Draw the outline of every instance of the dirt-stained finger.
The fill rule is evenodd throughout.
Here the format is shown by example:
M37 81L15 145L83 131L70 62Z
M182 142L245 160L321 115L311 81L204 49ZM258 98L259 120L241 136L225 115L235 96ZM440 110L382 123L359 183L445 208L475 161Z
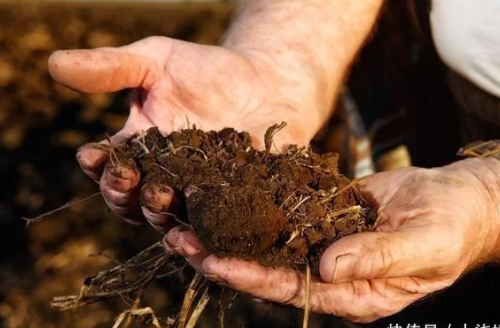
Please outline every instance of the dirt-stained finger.
M110 155L112 145L116 145L120 143L124 140L130 137L133 134L125 129L123 129L116 134L99 142L94 142L85 144L78 149L76 157L77 160L84 173L97 182L99 181Z
M290 269L276 269L264 267L255 262L250 262L232 258L227 258L221 259L214 256L209 256L202 265L202 270L208 277L213 276L217 276L231 287L235 289L249 294L255 297L284 304L293 305L297 307L302 307L305 301L303 292L305 287L305 278L301 273Z
M209 254L200 242L194 232L182 226L178 226L171 229L163 239L163 244L167 246L166 249L173 251L186 258L191 266L200 272L203 261L209 256Z
M138 201L139 195L139 191L140 173L134 163L130 163L126 166L112 163L109 160L100 179L100 185L101 191L106 202L110 209L128 222L135 224L141 224L144 220Z
M212 255L206 258L202 265L202 271L208 279L224 284L239 291L249 294L255 298L291 305L301 308L305 306L307 291L306 277L303 273L289 269L266 268L254 262L249 262L237 259L221 259ZM358 281L353 283L339 284L335 285L322 282L313 278L310 285L311 311L334 315L358 322L370 322L390 313L391 309L385 307L387 302L381 301L381 296L373 292L372 287L367 281ZM388 291L389 297L392 292Z
M154 183L147 183L141 188L140 201L142 208L143 215L155 229L165 232L176 224L176 215L178 207L178 199L173 189L169 186L152 182Z
M463 271L464 262L461 260L460 241L451 234L443 239L443 228L434 222L438 222L440 218L433 215L425 215L425 217L417 217L413 220L407 221L404 230L387 232L366 232L344 237L333 244L324 251L320 263L320 273L323 280L328 282L341 283L358 280L406 277L411 276L433 278L455 276Z
M109 158L110 147L102 143L89 143L82 146L78 149L76 157L79 164L84 173L88 175L92 179L98 182L101 176L105 166Z

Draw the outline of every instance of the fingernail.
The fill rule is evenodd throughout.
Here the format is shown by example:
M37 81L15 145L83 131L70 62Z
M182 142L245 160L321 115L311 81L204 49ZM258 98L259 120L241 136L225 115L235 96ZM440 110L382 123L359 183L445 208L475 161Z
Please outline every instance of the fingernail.
M227 281L226 281L219 276L220 275L214 274L206 274L205 272L204 276L209 280L213 282L215 282L222 285L226 285L227 287Z
M165 218L160 214L157 214L152 212L150 209L145 206L141 206L141 209L148 222L156 228L156 226L162 227L161 226L166 223L166 220L162 220Z
M336 257L335 262L335 266L332 280L332 284L342 280L353 276L354 271L357 263L357 260L355 256L351 254L343 254L345 255L340 255Z
M175 253L169 245L165 243L162 244L164 245L162 245L165 252L170 255L174 255Z
M134 175L133 171L128 169L112 168L104 171L104 179L106 180L106 184L116 190L122 192L128 192L132 190L138 184L139 180L139 174Z
M167 248L167 247L172 251L176 253L180 253L178 252L182 249L180 247L175 245L168 240L167 236L166 236L162 239L164 243L164 247Z
M191 257L199 253L200 251L201 250L187 243L185 243L181 246L183 251L187 256Z
M198 187L193 185L190 185L184 190L184 194L186 198L188 198L193 194L201 191Z
M257 298L252 298L253 301L257 303L261 303L262 304L267 303L267 301L263 299Z
M139 226L140 226L144 223L142 221L136 220L121 216L124 221L132 225Z

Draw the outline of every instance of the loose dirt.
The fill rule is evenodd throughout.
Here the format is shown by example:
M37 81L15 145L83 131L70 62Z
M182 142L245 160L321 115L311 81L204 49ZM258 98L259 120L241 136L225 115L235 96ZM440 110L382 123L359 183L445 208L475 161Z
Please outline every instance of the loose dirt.
M366 201L357 189L356 184L339 173L337 167L337 154L328 153L323 155L314 154L310 148L302 148L292 145L283 154L271 153L272 135L285 125L275 125L268 130L265 136L266 150L259 151L251 147L251 137L247 133L228 128L218 131L203 132L195 127L162 136L157 128L152 128L142 135L137 136L114 148L114 160L137 167L142 173L142 183L152 183L172 186L183 205L178 218L192 225L206 249L218 256L228 256L257 261L263 265L275 267L280 266L297 268L308 263L317 274L320 256L327 247L340 238L350 234L370 230L374 221L374 215Z

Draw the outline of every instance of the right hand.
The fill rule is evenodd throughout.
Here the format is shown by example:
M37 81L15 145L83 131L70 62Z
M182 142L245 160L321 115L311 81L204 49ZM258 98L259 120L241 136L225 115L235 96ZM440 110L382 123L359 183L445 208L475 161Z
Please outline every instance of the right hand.
M264 54L249 51L245 54L221 47L200 45L162 37L150 37L123 47L88 50L57 51L49 58L49 71L54 79L71 88L88 93L112 92L126 88L135 88L128 119L123 129L109 139L115 144L157 125L163 135L186 127L186 118L203 130L220 129L227 127L249 132L253 138L255 147L262 147L264 134L267 127L285 120L289 125L275 137L275 142L279 148L292 144L307 145L320 125L314 108L317 103L313 94L290 78L295 73L286 70ZM150 184L141 187L138 169L108 162L110 147L108 140L103 142L86 144L79 149L77 159L86 174L99 183L103 196L111 210L132 224L141 224L146 219L158 230L166 232L171 226L170 217L165 214L173 210L175 194L169 186ZM140 206L139 197L143 200Z
M500 209L499 205L500 187L500 162L492 158L476 158L463 160L447 166L432 169L408 168L379 173L365 178L359 183L360 190L370 201L380 218L374 231L359 233L343 237L325 250L320 261L320 277L313 278L311 284L310 303L312 312L331 314L353 321L367 323L400 311L410 304L452 284L462 275L487 263L498 262L500 254ZM235 258L219 258L209 254L192 231L174 228L165 236L168 248L184 256L192 266L201 272L209 279L256 298L301 307L306 306L306 276L301 272L283 268L270 268Z

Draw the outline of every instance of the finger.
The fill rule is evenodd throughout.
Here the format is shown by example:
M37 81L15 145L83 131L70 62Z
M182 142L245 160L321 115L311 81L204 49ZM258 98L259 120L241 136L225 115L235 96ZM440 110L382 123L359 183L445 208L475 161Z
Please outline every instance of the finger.
M237 290L251 295L252 297L302 308L305 306L307 294L306 290L307 286L305 275L297 271L285 269L266 268L254 262L249 262L236 259L221 259L212 255L206 258L202 265L202 270L208 278ZM310 287L311 310L315 312L331 314L353 320L367 322L377 318L378 309L382 303L376 304L371 296L371 288L369 284L361 282L357 282L355 287L351 284L332 285L313 280Z
M139 191L140 173L133 161L126 165L109 161L108 160L103 173L100 179L100 185L101 191L106 202L110 209L128 222L134 224L141 224L144 220L138 201Z
M202 263L206 259L209 254L203 246L199 241L197 237L193 231L189 230L182 226L177 226L179 227L172 228L167 234L163 240L166 245L173 251L186 258L190 265L198 271L200 271Z
M359 180L358 185L360 190L377 209L379 204L385 204L392 198L394 194L405 181L408 176L413 173L417 168L403 168L374 174L363 178Z
M102 143L89 143L82 146L78 149L76 157L79 164L84 173L88 176L95 181L99 181L105 166L109 158L110 146Z
M178 202L177 197L173 189L168 186L153 182L145 184L141 189L141 193L140 197L143 215L154 228L162 232L166 232L176 224L175 220L178 207Z
M97 93L112 92L127 88L141 88L150 90L158 79L161 72L161 64L152 56L163 57L159 52L167 48L172 39L162 38L161 47L155 46L147 39L139 41L124 47L116 48L100 48L92 50L62 50L54 52L48 60L49 71L52 77L57 81L73 89L88 93Z
M110 149L110 141L112 145L118 144L130 136L130 133L123 130L108 139L104 140L98 143L88 143L80 147L77 152L76 158L84 173L97 182L99 181L109 157Z
M202 265L202 272L209 277L218 277L217 281L222 281L230 287L258 298L280 303L292 305L299 307L305 305L305 300L303 292L305 285L305 281L304 277L300 272L287 269L276 269L264 267L255 262L245 261L233 258L218 258L212 255L205 260Z
M322 256L320 263L320 275L325 282L342 283L362 279L389 278L410 276L421 277L434 276L448 274L447 268L455 268L458 262L454 264L454 248L457 247L451 239L443 238L441 229L430 226L421 226L410 230L390 232L368 232L347 236L341 239L328 248Z

